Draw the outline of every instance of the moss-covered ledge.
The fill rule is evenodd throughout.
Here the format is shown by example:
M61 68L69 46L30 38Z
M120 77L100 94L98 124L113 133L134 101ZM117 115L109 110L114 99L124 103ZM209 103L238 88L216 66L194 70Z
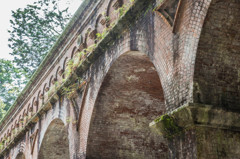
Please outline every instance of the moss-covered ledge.
M190 103L188 104L183 106L175 110L156 119L149 124L150 128L155 132L167 138L172 137L179 134L184 131L198 126L205 127L215 128L220 129L224 129L236 131L240 131L240 113L218 108L216 108L210 105L207 105L195 103Z

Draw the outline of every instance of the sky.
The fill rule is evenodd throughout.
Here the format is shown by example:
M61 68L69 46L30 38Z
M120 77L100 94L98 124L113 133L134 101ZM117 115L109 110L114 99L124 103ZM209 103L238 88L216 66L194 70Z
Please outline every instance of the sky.
M27 4L31 4L35 1L38 1L36 0L5 0L0 6L0 48L0 58L2 58L11 60L14 58L8 53L12 50L9 48L8 49L8 44L9 32L8 34L7 30L10 29L10 24L9 20L11 19L11 10L15 10L19 8L23 8L26 7ZM69 6L69 10L72 15L73 15L80 5L82 1L83 0L60 0L60 5L59 3L60 8L66 6L66 5Z

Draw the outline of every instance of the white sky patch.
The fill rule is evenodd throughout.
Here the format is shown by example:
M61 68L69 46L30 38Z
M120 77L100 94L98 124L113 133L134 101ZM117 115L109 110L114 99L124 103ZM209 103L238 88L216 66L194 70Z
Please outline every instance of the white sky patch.
M11 19L11 10L17 10L18 8L22 8L26 7L27 4L31 4L37 0L5 0L0 6L0 21L1 19L0 26L0 58L8 59L12 60L14 58L8 54L12 51L11 50L8 46L8 42L9 34L6 30L10 29L10 24L9 20ZM59 5L61 9L66 8L64 7L69 6L69 12L73 15L78 8L82 2L84 0L59 0L61 1Z

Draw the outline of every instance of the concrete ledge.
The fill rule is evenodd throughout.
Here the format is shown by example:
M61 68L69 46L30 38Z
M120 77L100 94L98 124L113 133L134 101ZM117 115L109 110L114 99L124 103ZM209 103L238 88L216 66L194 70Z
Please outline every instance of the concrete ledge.
M216 128L221 129L225 129L237 131L240 131L240 113L238 112L234 112L232 111L219 108L216 108L210 105L206 105L195 103L190 103L188 104L183 106L175 110L156 119L152 122L149 125L152 130L165 137L171 137L180 133L185 130L193 128L197 126L208 127Z

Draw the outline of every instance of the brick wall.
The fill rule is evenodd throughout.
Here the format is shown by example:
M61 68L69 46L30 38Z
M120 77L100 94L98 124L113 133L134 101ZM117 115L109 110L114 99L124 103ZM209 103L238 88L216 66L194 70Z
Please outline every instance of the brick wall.
M235 0L227 0L229 1L221 0L213 0L209 9L204 23L203 28L201 35L197 53L194 80L195 81L194 86L195 91L194 94L194 98L195 102L209 104L219 107L223 107L227 109L234 109L239 110L240 108L240 66L240 56L239 52L240 48L240 28L240 2Z
M138 15L129 13L125 20L137 16L138 18L124 26L116 27L116 31L107 36L105 45L100 45L98 52L90 56L91 63L85 66L84 71L75 73L83 79L90 79L85 100L81 106L83 91L79 90L77 98L69 100L62 95L52 108L39 115L39 121L23 132L13 147L5 155L5 159L9 156L15 158L21 151L30 158L36 158L41 150L41 145L47 140L43 138L48 127L54 119L61 119L68 133L70 158L78 159L87 157L92 158L102 157L107 158L115 157L120 158L168 158L196 158L199 150L205 150L204 146L196 146L201 142L207 144L206 148L213 151L205 154L214 154L218 150L216 144L207 142L209 140L217 141L217 137L210 135L217 131L209 129L209 133L202 136L194 130L188 131L184 134L168 141L149 131L148 124L157 117L190 102L204 103L231 109L238 109L239 101L239 17L239 0L213 0L208 11L211 0L182 0L175 26L170 26L154 8L161 6L161 1L154 1L149 5L144 6L144 10L138 10ZM3 123L7 125L1 131L0 137L11 135L11 130L20 123L18 130L27 122L26 115L36 113L47 100L47 87L53 86L52 80L55 76L58 81L62 81L63 77L60 72L65 69L68 61L75 52L79 35L85 36L86 45L94 44L94 39L88 38L88 31L97 28L97 32L103 32L105 25L99 24L97 19L106 9L110 1L100 1L96 3L90 2L86 10L75 24L65 42L59 49L59 56L49 60L47 64L52 64L41 78L19 107L19 111L14 110L11 123ZM36 146L32 156L29 137L39 128ZM118 16L114 8L110 7L110 17L112 21ZM237 138L238 133L222 132L229 138ZM139 52L146 54L138 57L130 56L139 54ZM232 152L223 146L226 153ZM230 142L225 145L232 146ZM234 158L238 153L233 153ZM203 133L208 131L204 129Z

